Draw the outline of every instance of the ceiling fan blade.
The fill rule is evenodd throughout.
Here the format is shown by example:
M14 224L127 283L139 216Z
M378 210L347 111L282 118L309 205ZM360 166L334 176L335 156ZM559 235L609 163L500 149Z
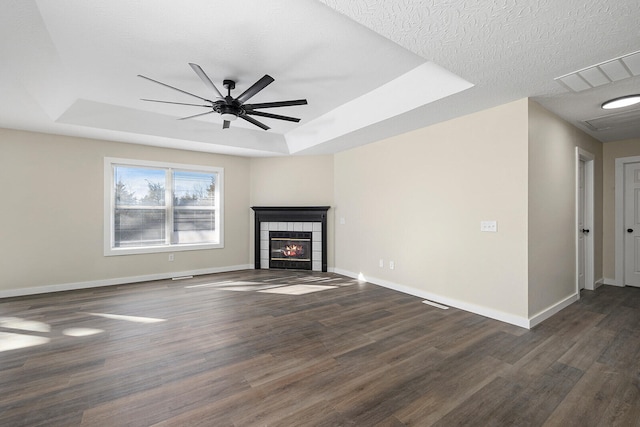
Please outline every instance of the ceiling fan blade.
M275 80L269 75L265 75L255 83L239 96L235 100L241 104L241 105L259 92Z
M204 113L200 113L195 115L188 116L186 117L180 118L177 120L184 120L193 118L201 116L210 114L216 112L212 110Z
M276 102L272 102L253 104L246 104L243 106L245 110L252 109L271 108L278 107L292 106L303 105L307 105L307 99L301 99L299 100L284 101Z
M225 120L224 122L223 120L223 129L228 129L230 126L230 121Z
M237 117L239 117L263 129L264 130L268 130L271 128L270 127L246 115L242 114Z
M171 104L184 105L191 106L206 107L210 108L213 106L211 105L194 104L188 103L175 102L169 101L158 100L148 99L144 99L144 98L140 100L151 102L164 103Z
M292 117L279 115L268 113L257 111L247 110L246 109L245 114L253 115L270 118L289 121L296 122L296 123L300 121L302 119Z
M223 96L201 67L197 64L193 63L189 63L190 66L205 84L205 85L214 90L214 91L217 95L218 98L223 99L225 98Z
M202 100L213 104L213 101L210 100L191 93L175 87L169 85L161 82L142 75L137 75L140 77L145 79L156 83L161 85L175 90L180 92L191 96Z

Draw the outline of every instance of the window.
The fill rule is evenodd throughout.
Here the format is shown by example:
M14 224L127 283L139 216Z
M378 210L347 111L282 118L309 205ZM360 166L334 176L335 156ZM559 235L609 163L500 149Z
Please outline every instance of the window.
M149 162L123 159L105 158L105 255L113 255L216 248L223 248L222 216L223 168Z

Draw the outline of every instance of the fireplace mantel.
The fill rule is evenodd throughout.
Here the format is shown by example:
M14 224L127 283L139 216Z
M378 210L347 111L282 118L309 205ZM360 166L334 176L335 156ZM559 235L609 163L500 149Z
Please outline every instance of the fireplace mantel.
M255 260L255 269L261 269L260 244L260 240L261 222L320 222L322 225L321 229L322 237L322 271L327 272L327 212L330 206L253 206L252 209L255 213L255 227L254 238L255 244L254 248Z

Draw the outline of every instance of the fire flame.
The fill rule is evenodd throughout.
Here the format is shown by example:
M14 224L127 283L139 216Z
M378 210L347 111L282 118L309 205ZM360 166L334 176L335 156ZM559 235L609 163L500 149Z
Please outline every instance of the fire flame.
M292 244L290 245L286 245L282 251L283 254L288 257L294 257L300 255L302 255L303 251L303 246L301 245Z

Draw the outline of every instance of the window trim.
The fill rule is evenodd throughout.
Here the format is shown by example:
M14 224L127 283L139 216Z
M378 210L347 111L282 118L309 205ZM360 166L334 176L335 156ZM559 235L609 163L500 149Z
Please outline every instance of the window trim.
M224 168L200 165L184 164L109 157L104 157L104 215L103 219L104 227L103 243L104 247L104 256L111 256L156 253L201 250L224 248ZM114 219L115 195L114 168L117 165L136 167L145 167L166 169L166 174L173 170L217 173L215 214L216 218L216 224L219 235L219 243L166 244L158 246L153 246L118 248L113 246L114 242ZM166 197L170 200L173 196L169 193Z

